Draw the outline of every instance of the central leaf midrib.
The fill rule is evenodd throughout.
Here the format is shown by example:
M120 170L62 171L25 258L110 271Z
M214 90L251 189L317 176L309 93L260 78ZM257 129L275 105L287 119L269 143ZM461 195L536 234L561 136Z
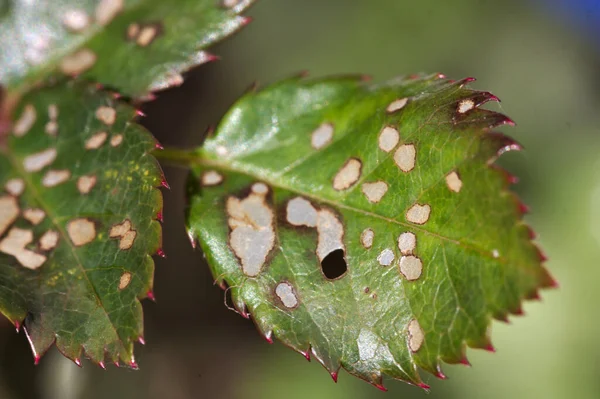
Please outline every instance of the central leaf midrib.
M124 348L125 347L123 338L120 336L107 311L95 287L89 277L67 234L63 227L57 222L58 218L52 210L52 208L48 206L32 181L29 177L31 174L27 173L22 167L20 162L8 151L1 153L7 157L17 172L24 180L28 191L37 202L45 211L47 216L60 233L63 241L69 248L77 266L85 277L86 281L94 295L99 306L102 310L114 332Z
M403 222L361 209L338 203L333 200L316 195L312 193L307 193L273 180L268 174L260 176L243 168L235 166L235 162L231 163L227 163L203 156L197 153L188 153L188 160L197 165L218 168L230 172L242 174L266 183L270 186L289 191L296 194L309 198L317 202L328 204L337 208L357 213L415 230L434 237L476 252L487 257L492 257L491 253L485 249L453 239L425 229L419 226ZM155 154L159 159L162 158L160 152ZM497 262L503 258L495 258Z

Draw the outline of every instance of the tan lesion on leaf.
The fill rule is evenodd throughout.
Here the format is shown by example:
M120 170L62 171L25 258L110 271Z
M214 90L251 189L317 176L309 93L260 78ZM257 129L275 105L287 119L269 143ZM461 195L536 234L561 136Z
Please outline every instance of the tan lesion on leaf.
M414 233L410 232L403 232L398 238L398 247L403 255L411 255L416 248L416 237Z
M23 211L23 217L33 225L37 225L42 222L45 217L46 217L46 214L42 209L38 208L28 208Z
M5 184L5 188L7 192L16 197L20 196L23 192L25 188L25 183L23 179L19 178L15 178L8 180Z
M83 48L63 58L60 64L60 71L66 75L73 76L79 75L93 67L97 60L97 56L91 49Z
M80 32L84 30L89 26L90 22L90 18L88 14L84 10L78 9L71 9L66 11L63 15L62 20L63 25L68 29L73 32Z
M28 172L36 172L41 170L47 166L53 163L57 156L57 150L54 148L50 148L28 156L24 158L23 163L24 169Z
M274 212L265 200L270 188L263 183L254 183L247 198L228 197L226 204L226 210L228 217L228 224L231 230L229 237L229 244L235 254L240 261L243 273L250 278L259 275L267 260L268 255L274 247L275 242L274 221Z
M334 130L334 126L330 123L323 123L314 130L311 135L311 144L314 149L321 149L326 146L330 143L333 137Z
M397 129L391 126L385 126L381 131L378 140L378 144L380 149L385 152L389 152L393 150L398 144L400 140L400 135Z
M460 178L460 177L456 171L453 171L448 174L447 174L445 179L447 185L450 190L457 193L460 192L463 184L461 179Z
M124 0L100 0L95 10L95 18L98 24L102 25L106 25L111 22L114 17L123 10L124 4Z
M106 140L108 136L107 132L102 131L95 134L87 140L86 141L85 145L85 149L90 150L94 150L99 148L103 145Z
M460 101L457 108L457 112L460 114L464 114L471 110L475 107L475 102L471 99L465 99L461 101Z
M79 177L77 181L77 187L79 192L84 195L89 193L96 184L98 178L94 175L85 175L80 177Z
M128 25L126 32L126 36L129 41L134 41L138 46L142 47L146 47L152 43L163 31L163 26L160 22L146 23L141 23L135 22Z
M121 276L119 280L118 289L121 290L125 289L130 283L132 278L132 276L130 272L124 272Z
M26 248L26 246L33 241L33 234L31 230L22 229L14 227L8 232L6 237L0 242L0 252L10 255L15 257L22 266L29 269L34 270L42 266L45 262L47 258L43 255L37 253Z
M59 235L57 231L51 230L47 230L42 236L39 241L39 244L40 250L45 251L49 251L53 249L57 246L59 239Z
M122 223L113 225L109 232L109 238L116 238L120 239L119 244L119 249L124 250L128 250L133 246L135 239L137 235L137 231L133 229L132 223L129 219L125 219Z
M378 181L376 182L363 183L361 188L363 193L366 197L369 202L374 203L379 203L388 190L388 184L383 181Z
M19 216L20 210L18 202L16 198L9 195L0 196L0 236L12 225Z
M223 176L218 172L213 170L208 170L210 171L206 171L202 174L201 179L202 186L215 186L221 184L223 180Z
M407 211L406 216L407 220L412 223L421 225L426 223L429 219L431 211L430 205L426 204L423 205L416 203Z
M122 143L123 139L123 135L122 134L118 134L111 137L110 141L110 145L113 147L117 147Z
M279 283L276 287L275 292L277 296L281 302L285 307L289 309L293 309L297 307L299 303L295 290L291 283L287 282L288 281L284 281Z
M84 218L77 218L72 220L67 223L67 232L72 243L76 246L82 246L87 244L93 241L96 237L96 230L95 223L88 219Z
M409 281L413 281L419 279L422 273L423 265L421 259L417 257L412 255L402 256L399 263L399 268L402 275Z
M408 102L408 98L400 98L393 101L387 106L386 111L389 113L393 113L398 111L404 108Z
M397 166L404 172L409 172L414 169L416 161L416 147L412 144L404 144L399 147L394 154L394 160Z
M46 173L43 178L42 181L43 186L50 188L58 185L68 181L71 176L71 172L66 169L61 170L51 170Z
M362 163L361 161L355 158L350 158L339 170L334 178L333 183L333 188L338 191L346 190L354 185L359 179L361 175Z
M366 228L361 234L360 239L361 243L365 249L369 249L372 247L375 235L374 231L370 228Z
M424 333L419 323L416 319L412 319L408 324L407 330L408 340L408 346L412 352L417 352L421 347L424 341Z
M106 125L110 125L109 126L114 124L116 120L116 111L113 107L107 106L101 106L96 109L95 114L96 118L100 121Z
M12 130L14 135L18 137L24 136L31 128L34 124L37 117L37 113L35 107L31 104L26 104L19 118L15 123Z

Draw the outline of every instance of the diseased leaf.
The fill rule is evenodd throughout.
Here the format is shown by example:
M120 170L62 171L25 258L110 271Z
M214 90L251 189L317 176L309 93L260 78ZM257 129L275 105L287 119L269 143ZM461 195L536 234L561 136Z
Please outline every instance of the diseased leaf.
M235 307L243 316L251 316L268 341L273 336L307 357L314 355L336 379L339 367L381 388L383 374L424 387L416 365L444 379L439 362L466 363L465 346L492 349L488 333L491 318L505 319L509 313L520 313L522 299L536 297L538 288L555 284L541 264L543 259L531 240L529 229L521 220L520 202L507 189L510 175L491 164L502 152L520 148L511 138L490 131L496 126L513 123L505 116L479 107L495 97L489 93L474 91L464 87L471 79L454 82L437 75L404 79L373 87L353 78L314 80L292 79L258 92L248 94L231 109L204 147L188 157L195 164L189 187L188 231L192 240L198 238L218 284L229 287Z
M143 339L143 319L140 299L151 295L154 264L150 256L160 248L161 240L160 213L162 209L162 196L159 190L162 174L156 161L149 153L155 146L155 141L141 126L131 123L135 110L114 100L111 96L87 87L68 84L33 92L24 98L6 148L0 154L0 311L18 327L23 325L37 362L54 341L61 353L78 362L83 354L103 366L105 361L123 362L135 368L133 345L135 340Z
M118 90L125 95L136 97L146 96L149 92L180 84L183 80L180 74L192 67L214 59L204 49L236 31L248 23L249 19L239 15L255 0L184 0L170 1L148 0L69 0L36 2L28 0L9 0L0 12L0 83L12 90L23 90L50 73L56 72L73 76L80 75Z

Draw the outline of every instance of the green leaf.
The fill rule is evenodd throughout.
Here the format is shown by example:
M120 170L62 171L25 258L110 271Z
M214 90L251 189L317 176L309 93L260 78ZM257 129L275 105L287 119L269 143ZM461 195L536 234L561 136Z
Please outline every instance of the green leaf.
M203 50L233 33L248 23L249 19L240 15L254 0L192 0L165 1L157 0L68 0L41 2L26 0L9 0L0 4L0 82L11 91L24 91L33 84L51 73L64 73L68 75L80 75L116 89L128 96L139 97L148 95L150 91L162 89L182 82L181 72L216 58Z
M465 346L492 349L488 333L491 318L505 319L509 313L520 313L522 299L536 297L538 288L552 286L555 282L541 265L542 257L530 240L530 230L521 220L520 202L507 190L510 175L491 164L502 152L520 148L513 140L490 129L513 122L505 116L478 107L497 97L465 87L471 79L455 82L438 75L397 80L385 85L368 85L355 78L316 80L292 79L245 97L235 104L202 149L186 156L194 165L189 187L188 233L192 239L198 238L217 282L230 290L234 306L243 316L251 316L268 341L273 336L307 357L311 354L336 377L339 367L381 388L383 374L424 387L416 365L444 379L439 362L466 363ZM178 158L173 152L165 157Z
M136 110L115 100L112 96L81 85L68 84L33 92L23 100L6 149L0 152L0 290L0 311L18 327L23 326L37 362L54 341L61 353L78 362L83 354L103 366L105 361L124 362L135 369L133 346L135 340L143 340L143 321L141 299L152 295L154 263L150 255L158 251L161 243L160 213L162 209L162 195L156 187L161 185L162 171L150 153L156 142L143 128L131 122Z

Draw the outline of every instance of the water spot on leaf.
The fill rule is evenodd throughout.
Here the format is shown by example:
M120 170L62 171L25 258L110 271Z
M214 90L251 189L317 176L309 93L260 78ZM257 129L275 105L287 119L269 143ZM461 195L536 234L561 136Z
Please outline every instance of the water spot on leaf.
M358 180L360 178L362 165L361 161L355 158L351 158L345 163L337 173L333 181L333 188L338 191L345 190L349 188L355 184Z
M365 195L368 201L372 203L377 203L381 200L388 190L388 184L382 181L376 181L378 182L366 183L362 184L362 191Z
M288 282L280 282L276 287L275 292L277 296L285 307L289 309L292 309L298 306L298 299L295 293L293 286Z
M60 70L65 74L71 76L75 76L80 74L86 71L92 67L95 63L97 59L96 54L92 50L83 48L79 50L74 53L63 58L60 64Z
M406 103L407 105L408 99L406 98L402 98L400 99L395 100L391 103L390 103L386 109L387 113L393 113L398 111L405 107Z
M315 130L313 132L311 136L311 144L314 149L320 149L324 147L332 141L334 130L333 124L329 123L323 123Z
M408 255L412 254L416 247L416 237L414 233L409 232L405 232L399 235L398 242L398 247L403 255Z
M374 235L375 235L373 230L369 228L366 228L361 234L361 242L364 248L369 249L372 247L374 239Z
M223 180L223 176L219 173L213 170L209 170L211 171L207 171L202 174L201 181L203 186L212 186L219 185Z
M400 260L399 265L400 271L405 278L410 281L417 280L421 276L422 272L422 261L417 257L411 255L407 256L402 256Z
M393 150L397 145L399 143L400 137L398 130L393 127L389 126L385 126L381 131L379 136L378 143L381 150L385 152L389 152Z
M44 176L42 180L42 184L46 187L53 187L65 182L70 178L71 174L70 170L63 169L65 170L51 170L47 172Z
M409 222L421 225L426 223L429 220L431 209L430 205L427 204L423 205L418 204L414 204L406 213L406 218Z
M343 276L347 271L347 264L344 256L344 252L342 249L338 249L331 252L324 257L321 262L321 269L323 274L327 279L332 280L337 279Z
M394 260L395 259L395 255L393 251L391 249L387 248L386 248L378 255L377 260L381 266L390 266Z
M416 150L414 144L404 144L399 147L396 151L394 155L394 160L398 167L404 172L409 172L415 167L416 155Z
M91 221L85 218L77 218L68 222L67 227L67 232L71 240L75 246L81 246L89 243L93 241L96 237L96 233L95 224Z
M446 175L445 179L448 187L451 191L458 193L461 190L462 186L462 181L459 176L457 172L453 171Z
M20 137L24 136L31 128L35 122L37 115L35 107L30 104L26 104L19 118L15 123L12 131L15 136Z
M412 319L408 325L408 341L409 347L412 352L417 352L421 347L424 341L424 335L423 331L421 327L416 319Z
M41 170L45 167L51 164L56 158L57 154L57 150L54 148L49 148L42 151L28 156L24 158L23 163L24 169L28 172L36 172Z
M300 197L296 197L289 201L288 201L286 209L286 218L289 223L295 226L300 226L315 227L317 224L318 215L316 210L308 200Z

